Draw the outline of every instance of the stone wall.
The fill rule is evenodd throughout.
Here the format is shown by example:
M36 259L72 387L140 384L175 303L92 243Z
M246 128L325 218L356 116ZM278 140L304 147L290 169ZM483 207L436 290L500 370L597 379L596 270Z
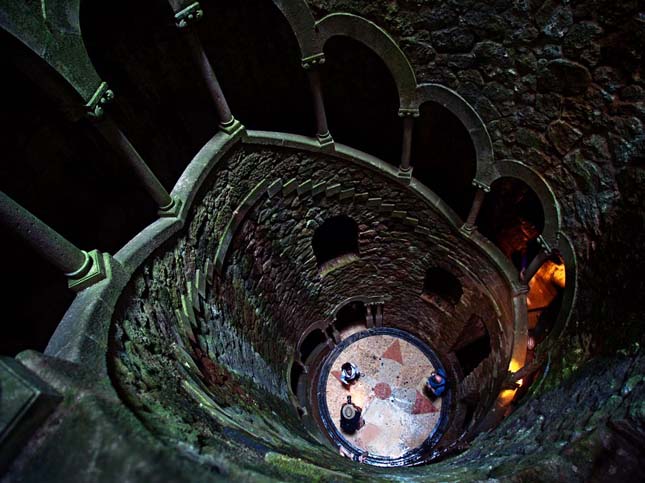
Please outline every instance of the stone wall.
M533 0L482 2L462 0L440 2L420 1L365 2L350 0L308 0L317 19L331 12L345 11L364 16L385 29L398 41L416 71L417 82L436 82L451 87L471 103L484 120L492 138L497 159L511 158L521 160L538 170L551 183L562 206L563 226L574 242L581 274L576 310L567 338L580 349L563 366L576 365L591 355L631 346L637 340L644 342L640 327L643 311L638 302L645 263L634 247L643 245L644 222L641 192L644 186L645 133L645 85L641 77L642 53L645 49L645 13L639 2Z
M425 202L383 176L328 156L298 153L285 149L243 146L226 156L211 176L194 207L186 230L157 251L134 277L121 300L115 319L112 374L124 397L153 432L177 444L182 441L194 448L204 448L204 438L216 438L233 429L272 449L301 450L296 441L311 442L289 400L288 375L299 338L312 323L323 320L333 321L332 311L341 301L354 296L382 296L386 299L384 325L406 329L433 346L456 381L461 371L453 366L452 346L473 313L483 318L491 335L492 352L479 382L487 390L483 402L489 403L496 393L494 387L506 373L513 327L510 289L491 260L470 243L464 243L460 232ZM314 231L326 219L339 214L350 216L359 226L360 259L321 278L311 244ZM431 304L421 298L426 269L442 265L457 276L464 292L457 306ZM218 274L208 268L216 264L217 248L231 231L229 221L240 215L240 203L264 178L272 183L238 226ZM315 194L314 187L325 182L328 189ZM240 422L246 418L255 422L250 429ZM281 186L274 181L285 179Z

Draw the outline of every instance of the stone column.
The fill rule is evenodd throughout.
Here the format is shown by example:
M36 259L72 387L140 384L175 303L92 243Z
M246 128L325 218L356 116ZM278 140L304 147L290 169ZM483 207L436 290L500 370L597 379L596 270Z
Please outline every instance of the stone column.
M85 106L87 118L91 120L96 128L107 141L128 163L134 170L137 176L143 183L145 188L159 207L158 215L162 217L176 217L182 202L173 199L144 161L122 131L110 118L105 115L104 107L114 99L114 94L103 81L95 93Z
M78 248L57 232L5 194L0 191L0 222L15 233L43 257L65 274L69 279L69 287L77 291L95 283L105 278L105 272L102 254L95 250L88 253Z
M490 186L476 180L473 180L472 184L477 188L473 202L466 221L462 227L462 231L470 233L476 229L476 220L483 204L486 193L490 193Z
M320 65L324 64L325 60L324 54L322 53L302 59L302 68L306 69L312 95L317 127L317 131L316 136L321 146L333 145L334 141L329 131L323 97L319 68Z
M403 119L403 130L402 147L401 160L398 173L398 177L410 179L412 175L412 169L410 165L412 139L414 123L415 118L419 117L419 113L418 109L399 109L398 115Z
M544 239L541 235L537 238L541 248L537 255L533 258L524 272L521 276L521 282L528 284L530 280L534 277L537 272L541 267L548 259L553 252L553 250Z
M95 123L96 128L108 142L128 163L144 186L146 190L159 207L158 215L162 217L173 217L177 216L180 205L179 201L173 199L144 161L134 147L116 124L110 119L106 117Z
M199 38L192 29L193 25L202 18L204 14L199 3L196 2L180 10L175 10L175 22L177 27L185 32L185 37L192 57L200 72L213 101L220 121L219 128L230 135L242 127L240 123L233 116L230 109L215 73L207 57L202 44ZM171 1L172 8L181 8L174 5Z

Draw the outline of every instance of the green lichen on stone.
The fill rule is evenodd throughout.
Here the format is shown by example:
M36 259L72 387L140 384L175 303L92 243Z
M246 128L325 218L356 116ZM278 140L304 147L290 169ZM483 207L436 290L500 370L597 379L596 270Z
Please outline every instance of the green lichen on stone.
M352 478L348 475L320 467L307 462L299 458L293 458L279 453L269 452L265 455L265 461L276 468L285 478L301 477L306 481L316 482L337 481L351 481Z

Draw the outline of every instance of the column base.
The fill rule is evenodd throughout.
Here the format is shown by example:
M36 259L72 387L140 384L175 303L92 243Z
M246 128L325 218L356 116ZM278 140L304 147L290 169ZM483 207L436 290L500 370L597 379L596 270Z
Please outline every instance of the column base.
M105 264L102 253L97 250L93 250L89 252L83 252L88 256L86 263L79 271L71 274L66 274L69 278L67 287L76 292L78 292L106 278L106 271Z
M318 142L322 149L323 148L327 148L333 150L334 145L334 141L329 131L323 134L318 134L316 135Z
M232 117L229 121L220 123L219 128L224 132L230 135L233 135L239 131L244 129L244 126L236 118Z
M413 170L412 166L406 170L402 170L400 167L397 172L397 177L402 180L409 184L411 181Z
M174 198L172 198L172 202L168 205L159 209L157 213L159 217L164 218L168 218L177 217L179 214L180 208L182 204L181 201Z
M460 227L460 231L465 235L469 237L477 230L477 226L473 224L467 223L465 223Z

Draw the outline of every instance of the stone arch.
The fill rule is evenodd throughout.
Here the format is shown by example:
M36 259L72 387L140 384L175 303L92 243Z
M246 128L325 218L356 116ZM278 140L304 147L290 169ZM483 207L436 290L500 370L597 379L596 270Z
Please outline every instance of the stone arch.
M482 181L489 186L498 179L505 177L519 179L528 185L535 193L541 202L544 215L544 226L541 234L542 242L546 244L549 248L556 248L558 245L561 226L561 218L560 207L554 192L548 183L536 170L520 161L507 159L495 162L494 173L479 181Z
M314 323L307 328L300 337L296 346L296 351L295 360L302 364L306 371L307 366L306 362L309 356L321 345L328 345L328 339L326 333L326 329L329 324L325 321L320 321Z
M420 106L428 102L435 102L446 108L459 119L468 131L475 147L477 166L475 180L482 181L493 168L494 159L492 142L484 123L474 108L462 97L456 92L442 85L429 83L417 85L414 109L418 110Z
M32 82L37 89L44 94L51 106L67 120L76 121L84 115L83 99L78 90L50 63L31 49L31 48L10 32L0 27L0 44L6 54L3 59L8 70L13 70Z
M573 308L576 302L578 281L577 258L571 241L565 233L560 233L557 248L564 262L565 268L566 285L565 286L561 306L554 325L547 339L553 341L557 339L558 335L564 331L571 317Z
M79 18L80 0L72 0L64 2L33 2L26 4L22 2L0 6L0 27L24 44L62 76L89 107L96 95L104 85L92 64L81 37Z
M299 45L302 59L304 60L309 58L318 56L322 54L322 47L317 36L315 34L316 24L312 14L308 6L304 0L272 0L274 4L278 7L290 25Z
M330 317L332 320L335 319L339 311L349 304L356 302L362 303L366 305L377 303L383 303L386 297L378 296L358 295L347 298L343 300L334 307L330 313Z
M322 46L333 36L346 36L357 40L370 48L384 61L396 83L399 95L400 105L400 111L415 110L415 100L416 80L414 72L407 58L389 34L372 22L356 15L345 13L337 13L328 15L316 23L316 28L318 29L320 45Z
M322 274L332 270L334 265L345 263L350 259L354 259L358 258L359 248L359 233L357 221L345 215L339 215L327 219L315 230L311 243L318 267Z
M458 304L463 294L463 289L462 284L458 277L448 270L439 266L431 266L426 269L423 287L423 294L428 296L432 294L440 297L448 302L453 306Z

